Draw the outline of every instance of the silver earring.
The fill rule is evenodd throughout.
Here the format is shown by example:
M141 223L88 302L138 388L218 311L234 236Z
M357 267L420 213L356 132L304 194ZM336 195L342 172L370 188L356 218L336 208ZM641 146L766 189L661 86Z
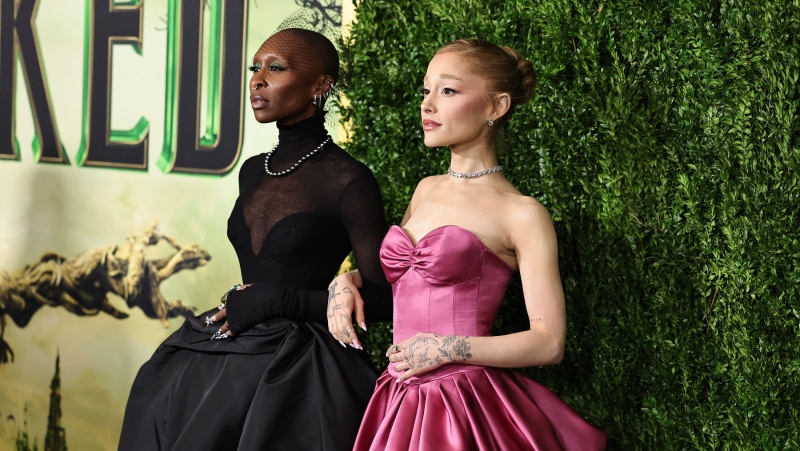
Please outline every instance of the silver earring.
M321 97L316 94L313 95L312 104L316 105L314 106L319 106L320 101L319 98L319 97Z
M491 128L492 127L494 123L493 118L491 118L488 120L488 124Z

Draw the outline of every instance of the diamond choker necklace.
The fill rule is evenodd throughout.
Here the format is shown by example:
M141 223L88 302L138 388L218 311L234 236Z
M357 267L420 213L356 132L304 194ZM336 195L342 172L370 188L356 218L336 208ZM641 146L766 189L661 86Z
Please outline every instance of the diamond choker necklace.
M331 136L327 136L325 140L318 146L313 150L304 156L299 159L294 165L287 169L283 171L278 172L274 172L269 169L269 164L271 156L277 148L279 144L276 144L275 147L266 154L265 161L264 165L266 173L272 176L283 176L288 174L292 172L298 168L303 162L311 157L319 151L325 145L332 140Z
M461 173L452 171L451 167L448 168L448 175L458 178L475 178L495 172L499 172L503 170L503 166L495 166L478 172L468 173Z

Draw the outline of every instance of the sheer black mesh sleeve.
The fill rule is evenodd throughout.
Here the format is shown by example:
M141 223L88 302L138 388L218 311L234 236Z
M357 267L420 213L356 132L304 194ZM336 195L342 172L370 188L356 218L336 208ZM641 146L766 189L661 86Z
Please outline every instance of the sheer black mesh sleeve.
M339 148L333 145L306 163L303 179L264 177L262 172L246 162L240 172L240 200L252 249L243 245L238 250L243 270L243 281L252 285L228 296L227 316L231 330L236 335L271 317L280 317L326 323L327 286L345 255L352 249L364 284L360 292L365 303L365 315L368 322L390 321L392 314L391 286L386 282L380 263L379 250L387 229L380 192L376 180L370 171ZM331 269L323 275L317 270L323 267ZM251 267L259 267L257 274L251 275ZM299 270L305 264L308 270Z
M388 228L385 219L382 200L376 179L370 174L352 181L344 190L337 207L341 220L348 232L358 269L363 281L363 287L359 290L364 302L365 318L370 322L384 322L392 320L392 294L391 287L386 280L380 261L379 250Z

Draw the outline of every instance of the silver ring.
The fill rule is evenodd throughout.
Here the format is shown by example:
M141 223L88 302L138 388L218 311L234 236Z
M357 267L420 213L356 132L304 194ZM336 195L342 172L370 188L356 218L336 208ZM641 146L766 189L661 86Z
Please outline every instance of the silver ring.
M399 349L397 345L393 345L395 346L392 346L392 351L395 352L399 352Z

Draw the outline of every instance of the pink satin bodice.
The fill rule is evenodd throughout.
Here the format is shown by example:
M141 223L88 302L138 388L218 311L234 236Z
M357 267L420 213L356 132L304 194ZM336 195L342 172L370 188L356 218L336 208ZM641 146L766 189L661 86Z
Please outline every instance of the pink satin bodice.
M394 299L394 344L421 332L429 332L451 335L484 336L490 335L494 320L513 272L507 264L487 247L469 230L453 225L446 225L433 230L420 239L416 246L403 229L397 226L392 226L384 239L381 248L381 262L388 281L392 284Z
M605 449L606 434L585 421L555 394L536 382L508 370L461 363L445 365L398 383L398 373L391 362L378 380L358 433L354 451L446 451L479 450L483 451L528 450L599 451ZM402 228L393 225L383 240L380 256L383 268L394 294L394 344L421 332L475 336L489 336L497 312L513 271L502 259L485 246L475 234L459 226L446 225L429 232L415 245Z

